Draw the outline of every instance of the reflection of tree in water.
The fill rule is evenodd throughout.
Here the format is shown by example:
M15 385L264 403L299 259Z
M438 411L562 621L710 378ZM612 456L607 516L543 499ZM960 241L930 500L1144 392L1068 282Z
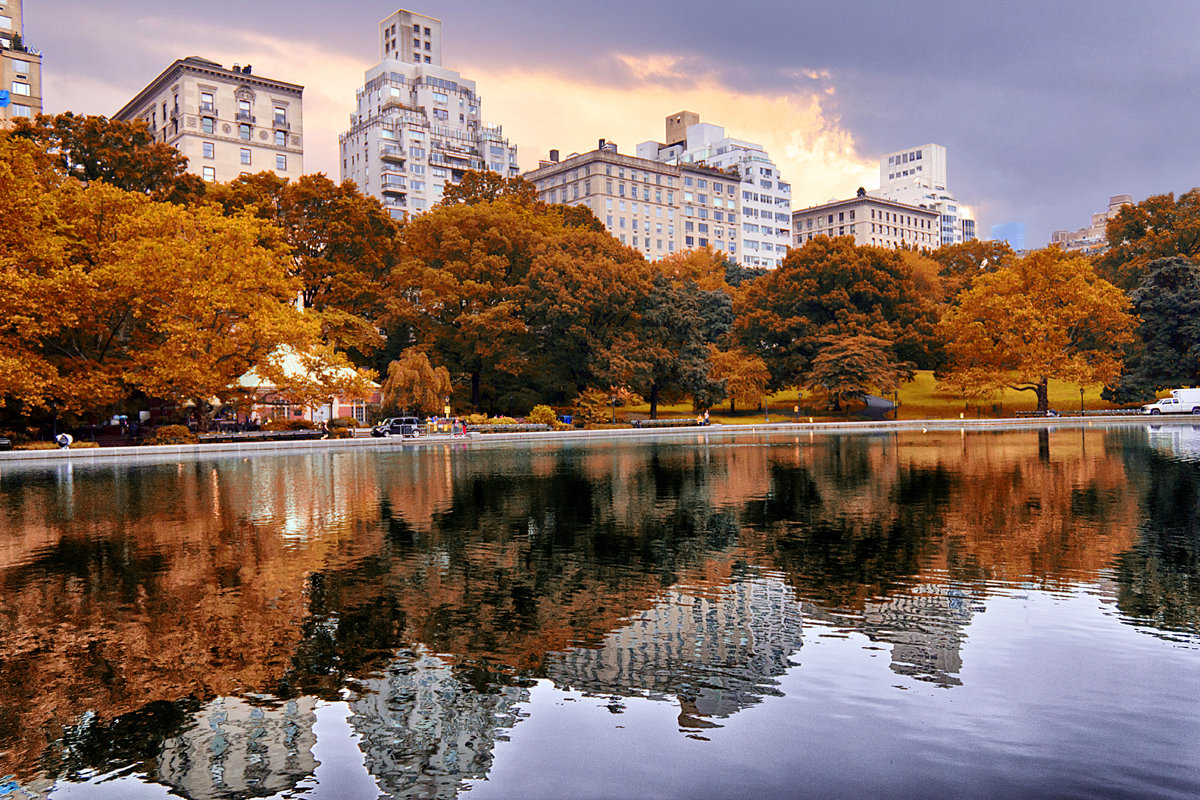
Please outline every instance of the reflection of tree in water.
M1154 451L1130 448L1126 450L1129 473L1143 476L1146 487L1142 507L1142 520L1136 545L1116 560L1117 595L1118 607L1127 616L1161 630L1200 634L1200 465L1192 460L1180 460Z

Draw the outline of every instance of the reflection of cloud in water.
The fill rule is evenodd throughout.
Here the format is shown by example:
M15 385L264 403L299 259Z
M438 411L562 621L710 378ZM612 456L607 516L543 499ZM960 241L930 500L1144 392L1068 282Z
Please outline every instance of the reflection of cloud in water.
M358 695L350 701L350 723L360 736L367 767L383 791L395 798L456 798L464 780L484 778L490 769L495 741L502 740L519 719L518 704L529 701L528 689L510 686L490 687L485 693L463 680L449 664L419 647L399 654L382 676L360 681Z
M801 608L790 588L779 577L763 577L736 581L721 587L682 587L669 590L652 606L605 636L600 647L579 647L551 655L547 662L547 675L561 688L572 688L597 693L665 699L678 696L682 710L679 723L685 728L710 727L701 717L725 717L760 701L763 696L778 694L774 680L794 664L788 658L802 646Z

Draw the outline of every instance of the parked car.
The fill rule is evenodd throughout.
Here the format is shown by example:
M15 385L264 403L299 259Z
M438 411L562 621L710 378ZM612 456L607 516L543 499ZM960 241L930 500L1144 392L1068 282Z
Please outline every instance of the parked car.
M1173 389L1170 397L1162 399L1152 404L1143 405L1142 414L1157 415L1167 413L1181 413L1200 414L1200 389Z
M371 429L371 435L375 437L386 437L395 435L414 438L420 436L420 420L416 417L396 417L385 419Z

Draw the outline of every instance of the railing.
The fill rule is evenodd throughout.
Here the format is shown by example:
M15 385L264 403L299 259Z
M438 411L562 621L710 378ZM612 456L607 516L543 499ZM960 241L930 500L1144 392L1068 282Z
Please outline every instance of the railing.
M282 118L276 117L274 121L274 128L282 130L291 132L291 127L289 122Z
M390 146L382 146L380 152L380 157L385 160L398 161L404 162L406 156L403 148Z
M204 113L215 115L217 114L215 105L211 103L205 103L203 102L199 104L199 112Z
M236 115L236 121L243 122L255 123L256 119L250 112L242 111L238 111Z

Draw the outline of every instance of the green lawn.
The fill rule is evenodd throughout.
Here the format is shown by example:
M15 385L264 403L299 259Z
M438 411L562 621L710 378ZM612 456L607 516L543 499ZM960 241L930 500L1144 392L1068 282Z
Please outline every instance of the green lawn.
M1010 416L1019 411L1034 411L1037 407L1034 393L1006 389L989 399L965 401L954 393L938 389L931 371L918 371L913 381L901 386L899 393L899 419L957 418L961 414L968 418ZM1049 386L1049 406L1063 413L1080 410L1080 385L1052 380ZM768 401L769 422L791 421L797 417L793 409L797 404L797 391L789 390L773 394ZM763 409L739 409L733 416L728 413L728 402L710 411L711 421L729 424L746 424L767 421ZM1100 398L1102 386L1084 386L1083 404L1086 409L1108 408L1113 406ZM660 418L694 416L690 401L681 404L659 405L658 414ZM801 418L832 419L834 414L808 408L804 400L799 400ZM630 414L645 417L649 412L649 404L618 409L619 416L626 419Z

